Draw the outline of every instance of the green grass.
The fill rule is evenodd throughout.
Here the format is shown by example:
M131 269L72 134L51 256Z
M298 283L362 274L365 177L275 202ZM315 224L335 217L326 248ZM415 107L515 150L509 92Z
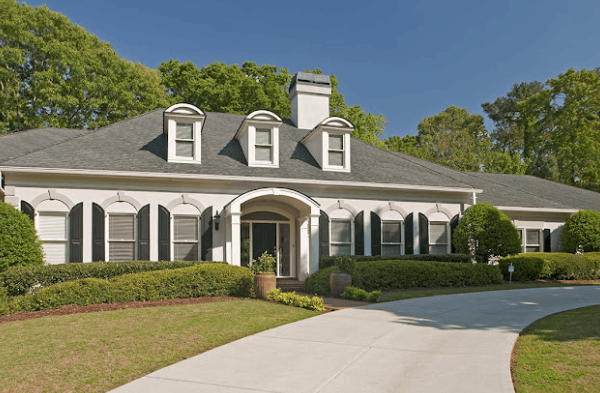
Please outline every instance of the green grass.
M518 340L513 352L512 374L516 393L600 392L600 306L593 306L560 313L548 317L536 322L525 329Z
M414 298L444 295L468 293L507 290L536 288L555 287L581 285L600 285L600 280L595 284L568 284L557 282L544 282L521 284L514 283L512 284L503 284L486 286L472 287L441 288L392 291L383 292L381 301L383 302L410 299Z
M271 328L317 315L312 311L255 300L234 301L89 313L49 317L0 324L0 392L104 392L171 364L243 337Z

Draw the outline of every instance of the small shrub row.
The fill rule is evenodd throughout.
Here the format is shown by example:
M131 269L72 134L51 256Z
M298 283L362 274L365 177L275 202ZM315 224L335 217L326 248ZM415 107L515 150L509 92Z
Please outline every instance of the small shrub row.
M387 260L385 261L361 262L356 263L352 277L353 285L366 291L396 289L405 289L419 287L425 288L459 286L478 286L502 283L503 277L497 266L466 263L461 264L436 262L396 260ZM309 293L324 294L329 293L329 282L331 273L335 270L335 267L328 267L317 272L308 277L304 284L303 290Z
M146 261L130 261L128 262L104 262L82 263L73 263L54 265L30 266L21 266L10 269L0 275L0 285L6 287L8 296L15 296L27 294L36 288L50 286L58 283L88 278L110 279L120 275L168 269L175 269L208 263L204 261L162 261L158 262Z
M267 293L267 299L280 303L287 305L291 305L315 311L325 311L324 303L322 298L315 296L311 298L308 296L302 296L298 295L294 292L282 293L280 289L276 288L271 290Z
M512 281L529 281L541 279L570 280L584 280L600 278L600 253L571 254L567 253L528 253L500 259L499 264L500 269L505 279L509 279L508 265L512 263L514 266L514 271L512 277Z
M348 256L357 262L375 261L390 260L400 260L423 261L437 262L460 263L472 263L472 256L465 254L419 254L417 255L384 256L380 255L376 256L368 256L356 255ZM322 269L335 265L336 256L322 256L319 265L321 270Z
M343 298L352 300L365 301L376 303L381 301L381 291L376 291L368 292L363 289L358 288L353 286L347 286L344 290L341 295Z
M58 283L25 295L7 299L3 313L21 311L34 311L54 308L58 308L64 305L84 305L119 302L142 301L209 296L234 296L247 297L253 295L253 274L246 268L217 263L212 263L177 269L138 273L119 276L109 280L94 278L88 278Z

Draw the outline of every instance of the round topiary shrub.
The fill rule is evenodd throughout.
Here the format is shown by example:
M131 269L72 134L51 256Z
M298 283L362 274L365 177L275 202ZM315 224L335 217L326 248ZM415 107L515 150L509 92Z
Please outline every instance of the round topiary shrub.
M39 265L44 264L41 243L38 239L34 224L28 216L20 212L10 205L0 201L0 273L14 266Z
M456 228L453 233L453 242L458 253L465 253L480 257L485 261L489 261L490 256L506 256L521 253L521 242L519 234L516 228L508 217L502 212L489 203L477 203L468 209Z
M566 221L561 234L561 244L564 251L574 253L580 249L584 252L589 252L600 251L600 212L589 210L581 210Z

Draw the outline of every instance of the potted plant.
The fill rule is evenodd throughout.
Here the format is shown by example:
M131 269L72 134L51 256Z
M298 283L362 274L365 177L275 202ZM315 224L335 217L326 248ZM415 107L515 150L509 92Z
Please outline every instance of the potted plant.
M276 288L276 277L275 273L276 259L265 251L257 260L253 260L249 265L250 270L254 273L254 284L255 294L257 298L266 299L269 291Z
M332 273L330 277L330 291L334 297L339 297L346 287L350 286L352 283L352 278L351 274L353 270L354 266L354 260L350 256L342 255L335 258L335 265L337 270Z

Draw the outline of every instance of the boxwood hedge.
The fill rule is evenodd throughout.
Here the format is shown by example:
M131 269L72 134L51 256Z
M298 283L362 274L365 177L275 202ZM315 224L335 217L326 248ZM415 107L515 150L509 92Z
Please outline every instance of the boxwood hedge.
M596 279L600 278L600 253L568 254L570 253L526 253L511 257L503 258L499 261L499 266L504 277L508 280L509 275L507 266L511 263L516 267L512 277L513 281L528 281L540 279L571 280L569 279L582 280Z
M391 260L400 260L423 261L439 262L460 263L472 263L472 256L465 254L458 254L424 254L412 255L390 256L372 256L352 255L351 258L357 262ZM320 264L319 262L320 270L334 265L336 257L334 256L324 256L320 258Z

